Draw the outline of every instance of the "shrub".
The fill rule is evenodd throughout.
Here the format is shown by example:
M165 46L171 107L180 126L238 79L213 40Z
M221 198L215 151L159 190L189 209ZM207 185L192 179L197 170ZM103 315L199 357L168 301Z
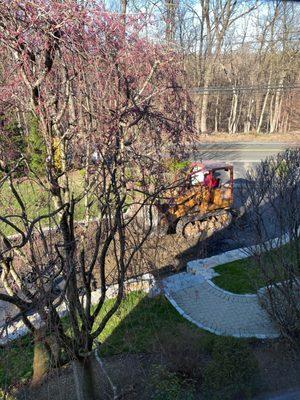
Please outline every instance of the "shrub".
M3 116L0 116L0 158L3 163L8 167L12 166L18 160L19 160L24 151L25 147L25 141L23 132L20 126L17 121L13 116L7 115L7 118ZM22 175L24 168L24 164L20 164L17 170L18 176Z
M215 342L212 354L212 360L208 365L204 371L203 378L203 389L205 398L212 400L231 400L241 398L246 399L251 397L257 386L258 380L258 365L254 357L250 352L245 343L229 338L221 338Z
M266 288L261 288L258 293L260 302L261 304L272 318L276 321L277 325L281 330L283 336L290 339L295 348L295 346L299 345L300 329L300 279L298 278L291 282L289 281L283 281L278 284L271 285Z
M30 168L37 174L41 174L45 173L46 148L38 126L38 122L37 118L31 115L28 122L29 127L28 142L28 146L27 150Z

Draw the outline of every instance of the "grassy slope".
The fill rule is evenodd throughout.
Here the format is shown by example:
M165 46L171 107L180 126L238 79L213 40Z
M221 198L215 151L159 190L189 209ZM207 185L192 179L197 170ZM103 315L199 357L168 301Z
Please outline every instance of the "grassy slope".
M127 296L120 308L112 318L99 338L102 344L101 349L102 355L106 356L123 353L144 353L160 350L163 342L174 340L183 341L187 338L193 338L194 345L201 347L208 345L210 338L215 336L200 330L180 316L164 297L159 297L152 299L148 298L144 293L134 292ZM29 335L11 343L5 348L0 348L0 388L14 383L19 383L31 377L32 372L33 348L31 337ZM113 300L108 300L105 305L106 309L111 307Z
M137 292L128 296L122 306L109 322L104 332L100 335L99 340L103 343L102 350L102 355L111 355L126 352L144 352L153 351L157 346L157 342L164 336L179 334L181 325L196 334L197 330L194 326L180 316L176 311L164 297L157 297L153 299L149 299L145 294ZM113 301L108 300L105 307L110 307Z

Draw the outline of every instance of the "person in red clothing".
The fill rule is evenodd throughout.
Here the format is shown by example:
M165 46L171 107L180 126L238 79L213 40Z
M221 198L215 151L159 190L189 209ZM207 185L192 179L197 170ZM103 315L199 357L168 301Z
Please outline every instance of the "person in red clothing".
M212 188L217 188L219 185L219 180L215 178L212 172L208 173L207 173L204 178L204 185L211 189Z

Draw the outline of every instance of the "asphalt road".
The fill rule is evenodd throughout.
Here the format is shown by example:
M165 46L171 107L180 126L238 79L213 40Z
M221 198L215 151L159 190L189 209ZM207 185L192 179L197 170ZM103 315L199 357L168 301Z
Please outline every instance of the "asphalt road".
M248 142L220 142L218 143L200 143L190 147L189 158L194 161L211 161L232 163L235 166L235 178L242 178L247 170L254 167L258 163L268 157L277 155L279 153L289 148L300 148L300 143L270 143Z
M270 143L248 142L221 142L217 143L200 143L195 146L197 156L205 160L212 159L222 161L234 161L253 162L257 162L267 157L275 155L283 151L288 148L300 148L300 143Z

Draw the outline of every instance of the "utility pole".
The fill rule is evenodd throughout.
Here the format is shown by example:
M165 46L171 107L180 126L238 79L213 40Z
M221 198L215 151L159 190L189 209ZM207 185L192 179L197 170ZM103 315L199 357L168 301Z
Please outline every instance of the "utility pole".
M126 17L127 10L128 0L121 0L121 13L124 17L125 20Z
M123 21L124 34L124 38L126 34L126 16L127 12L128 0L121 0L121 17Z
M178 0L165 0L166 20L165 18L166 26L165 37L167 42L170 43L174 42L175 38L176 26L176 14L178 6Z

